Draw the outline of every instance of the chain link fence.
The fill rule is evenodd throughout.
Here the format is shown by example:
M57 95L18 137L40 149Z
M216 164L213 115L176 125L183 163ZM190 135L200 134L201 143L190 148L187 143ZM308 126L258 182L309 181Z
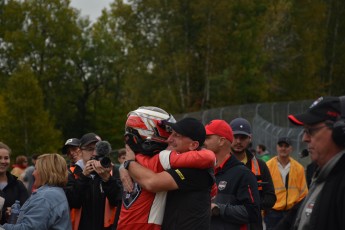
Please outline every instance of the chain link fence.
M223 119L229 123L234 119L240 117L247 119L252 124L252 147L254 148L259 144L265 145L271 156L276 156L276 147L278 138L285 136L289 137L292 140L293 152L291 156L305 166L310 162L309 157L304 158L300 158L299 154L300 154L302 150L306 148L306 144L302 142L303 128L294 125L288 120L287 116L290 114L296 114L305 112L313 102L312 100L302 100L304 101L286 102L272 103L252 104L238 105L212 109L196 112L176 115L175 118L179 120L185 117L193 117L200 120L204 124L205 124L214 119Z

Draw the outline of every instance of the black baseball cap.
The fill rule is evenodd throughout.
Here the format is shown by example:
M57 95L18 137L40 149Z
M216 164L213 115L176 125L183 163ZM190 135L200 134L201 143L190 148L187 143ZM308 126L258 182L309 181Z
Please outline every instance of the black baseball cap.
M291 144L291 140L287 137L280 137L278 140L277 144L284 143L285 143L290 146Z
M203 124L198 120L194 118L190 117L186 117L175 123L168 122L164 121L164 123L168 125L176 132L184 136L188 137L194 141L198 141L199 143L200 148L203 144L205 140L206 136L206 132Z
M288 118L291 122L297 125L301 126L305 124L310 125L322 122L328 120L332 121L336 121L339 118L341 110L340 105L340 101L339 97L321 97L312 103L312 104L306 112L301 114L293 115L289 115Z
M88 134L84 134L80 139L80 147L82 147L90 144L91 143L101 141L101 139L97 134L93 133L86 133Z
M62 148L62 152L63 154L67 154L68 150L68 147L72 146L77 147L81 146L80 145L80 140L76 138L71 138L67 140Z
M236 118L230 122L230 125L232 129L234 135L239 134L245 135L247 136L251 136L251 126L248 120L247 120L243 118Z

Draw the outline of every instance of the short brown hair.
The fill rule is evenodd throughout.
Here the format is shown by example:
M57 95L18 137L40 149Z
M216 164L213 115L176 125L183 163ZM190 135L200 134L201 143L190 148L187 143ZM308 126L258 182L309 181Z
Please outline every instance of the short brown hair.
M20 155L16 157L16 163L17 165L21 165L26 162L27 162L27 157L23 155Z
M118 150L118 156L117 157L119 158L124 155L126 155L126 149L124 148L122 148Z
M38 158L35 166L38 173L40 177L42 184L43 185L47 184L48 185L54 186L63 187L65 186L67 182L67 178L68 174L66 161L63 157L56 153L49 153L39 156Z
M266 151L266 146L262 144L258 144L258 146L262 151Z

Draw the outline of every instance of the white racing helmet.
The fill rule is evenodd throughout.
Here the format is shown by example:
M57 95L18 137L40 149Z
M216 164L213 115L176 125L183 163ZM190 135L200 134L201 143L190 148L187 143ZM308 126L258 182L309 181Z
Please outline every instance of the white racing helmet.
M135 110L128 113L126 122L125 127L125 136L126 144L128 144L135 153L142 153L148 155L153 155L159 152L167 147L166 141L170 135L172 131L171 127L165 125L165 121L175 123L176 121L172 115L168 113L164 110L160 108L151 106L142 106Z

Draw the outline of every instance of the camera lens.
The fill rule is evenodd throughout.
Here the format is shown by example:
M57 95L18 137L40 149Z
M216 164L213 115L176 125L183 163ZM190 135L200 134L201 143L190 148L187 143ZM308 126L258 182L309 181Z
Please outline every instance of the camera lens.
M103 168L109 168L111 166L111 162L110 158L106 157L104 157L100 160L100 164L101 164Z

